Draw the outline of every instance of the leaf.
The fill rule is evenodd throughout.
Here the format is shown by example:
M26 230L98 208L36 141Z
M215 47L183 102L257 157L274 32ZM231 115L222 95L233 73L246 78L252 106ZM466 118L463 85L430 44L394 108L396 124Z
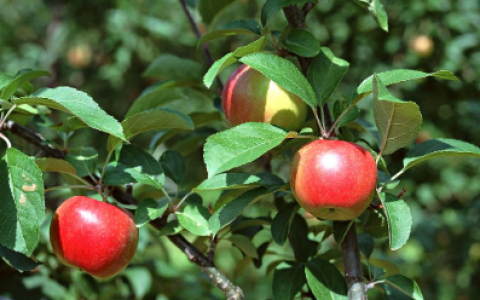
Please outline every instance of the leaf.
M207 236L213 233L210 229L208 220L211 215L208 209L202 206L197 204L194 205L190 204L186 204L182 212L177 212L177 217L179 222L185 229L194 234L198 236Z
M193 130L194 126L191 118L179 112L166 109L157 108L138 113L129 117L121 123L125 133L126 138L130 139L138 134L154 130L168 129ZM117 147L121 142L120 140L114 137L110 137L107 143L107 148L110 152Z
M132 287L134 295L135 295L135 299L143 299L145 295L149 292L152 286L152 275L147 267L129 267L123 272L129 281Z
M181 89L178 88L174 89L169 89L161 86L149 91L144 93L138 97L129 109L125 117L125 119L131 116L146 110L159 107L165 104L178 100L185 100L185 96Z
M43 70L34 70L26 69L18 72L18 74L9 82L4 86L0 95L0 99L7 100L14 94L16 90L22 86L23 84L28 82L36 78L44 76L50 76L50 72Z
M318 243L313 241L308 238L308 226L304 218L297 213L294 217L290 228L289 235L289 241L294 251L296 260L299 261L304 262L308 261L309 257L317 252Z
M204 147L204 160L206 164L209 178L217 174L248 163L256 159L268 151L281 144L288 134L288 132L282 129L266 123L260 123L248 122L210 136L207 140Z
M413 102L402 101L394 97L377 77L374 77L374 116L375 120L381 140L381 149L383 149L383 154L388 155L409 144L417 137L422 121L422 116L419 108L417 104Z
M317 55L320 51L320 45L318 41L309 31L302 29L292 29L288 34L283 42L283 46L288 50L298 55L305 57L313 57Z
M202 77L203 72L201 64L195 61L188 59L179 57L175 55L171 54L162 54L153 61L147 68L142 75L148 77L152 77L164 80L169 79L184 79L188 78L199 79Z
M167 236L174 235L180 233L183 229L178 220L173 220L171 221L170 221L159 231L158 236Z
M209 32L205 34L201 37L197 43L197 47L201 47L205 43L212 40L224 37L240 34L252 35L255 36L260 37L261 33L261 28L259 24L255 20L251 19L242 19L244 20L239 20L223 25L220 29Z
M394 275L386 278L385 281L388 285L388 286L401 292L402 294L407 295L412 299L417 300L424 300L423 296L419 286L415 281L411 279L401 275ZM388 287L387 289L387 295L389 294ZM389 299L395 299L390 297L389 297Z
M118 121L101 109L95 101L87 94L70 87L59 87L55 88L48 88L37 91L30 97L25 97L14 99L12 103L19 104L43 105L50 108L66 112L77 117L91 128L107 133L120 139L125 140L122 128Z
M234 2L234 0L200 0L198 7L198 10L201 16L204 23L209 24L214 18L217 14L230 4Z
M251 239L246 236L237 234L229 237L228 240L232 242L232 244L239 248L245 255L251 258L255 258L258 259L258 254L256 249Z
M40 170L33 160L18 150L13 148L8 148L0 163L0 194L2 198L2 206L0 210L0 244L11 250L30 256L33 252L39 240L40 235L39 228L42 223L45 212L44 192L42 175Z
M243 173L221 173L223 174L218 174L201 182L198 186L193 189L195 191L217 190L251 188L257 186L265 186L278 184L277 182L271 182L264 179L256 175L247 174ZM284 182L279 182L280 186Z
M407 154L403 161L403 171L407 170L420 163L426 160L439 157L450 156L469 156L480 157L480 148L467 142L453 139L429 139L417 145L411 150Z
M390 194L382 193L381 198L382 203L385 214L387 217L388 228L389 238L389 242L391 250L397 250L401 248L407 241L410 235L412 226L412 218L410 210L408 206L403 199L399 199L395 196Z
M338 245L341 245L348 231L351 227L354 221L350 221L335 221L333 224L333 232L334 238Z
M178 151L168 150L162 154L161 159L160 157L160 162L164 171L167 176L173 180L177 184L181 184L185 176L186 170L185 161L182 155Z
M136 210L134 218L136 226L140 227L153 220L163 215L163 213L167 210L169 203L168 199L163 199L158 201L150 198L148 198L140 201Z
M0 255L7 264L11 266L17 270L21 272L34 270L37 267L41 265L41 264L29 257L17 252L11 250L1 245L0 246Z
M313 60L307 72L307 78L314 90L320 106L324 104L337 87L348 70L349 66L348 62L342 59L335 57L331 50L326 47L322 47L320 52Z
M243 211L247 207L257 201L261 198L272 192L264 188L256 188L256 189L248 191L242 194L230 202L218 209L210 218L208 222L213 235L215 235L222 229L228 225L240 215Z
M368 260L371 255L374 249L375 243L373 238L371 235L364 233L358 233L357 236L359 246L360 250L365 256Z
M307 264L307 268L305 269L307 282L312 292L316 299L329 300L347 300L347 289L345 279L339 271L331 264L329 262L319 258L311 259Z
M95 172L97 166L98 156L98 152L94 148L90 147L81 147L83 148L74 149L70 150L65 157L65 160L75 168L76 173L79 177L83 177Z
M369 10L372 14L377 22L380 26L385 32L388 32L388 16L380 0L373 0L370 5Z
M273 239L278 245L282 246L285 242L287 238L289 233L290 227L297 212L299 207L297 202L292 202L287 204L282 207L274 218L271 225L271 231Z
M273 300L292 300L295 296L301 289L306 282L305 273L305 267L303 264L296 262L291 268L279 269L275 270L273 277L273 282L272 286L273 290Z
M261 22L264 27L273 14L274 14L280 10L287 6L308 2L304 0L267 0L263 7L262 6L261 15ZM308 1L309 2L314 2L312 1Z
M42 172L55 172L76 175L76 171L74 166L68 162L62 159L53 158L47 157L42 157L40 158L35 158L35 162L39 168Z
M387 86L407 81L415 80L419 80L428 77L433 77L446 80L458 81L458 78L453 75L450 71L442 70L436 72L430 73L426 73L421 71L404 69L399 69L395 70L392 70L379 73L376 74L377 78L382 81L385 86ZM357 94L369 93L373 91L373 80L374 74L364 80L357 89Z
M307 104L313 108L316 108L316 102L315 94L312 87L306 79L294 64L288 60L269 53L258 52L243 57L239 60L242 62L257 70L283 88L295 94L304 100Z
M216 76L225 68L230 65L238 61L238 59L246 55L260 51L264 49L266 41L266 37L261 37L261 38L245 46L237 48L234 52L229 53L225 55L220 59L218 60L212 65L204 76L203 80L204 84L207 88L210 88L214 81Z

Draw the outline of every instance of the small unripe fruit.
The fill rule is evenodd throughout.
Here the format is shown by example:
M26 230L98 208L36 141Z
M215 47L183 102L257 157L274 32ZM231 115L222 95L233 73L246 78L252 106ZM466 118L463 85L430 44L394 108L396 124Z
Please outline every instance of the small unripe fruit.
M284 89L258 71L246 65L240 65L230 76L227 81L222 94L222 105L226 117L232 126L235 126L245 122L265 122L280 126L290 130L295 130L301 128L306 118L308 110L304 101L296 95Z
M59 260L66 265L77 267L95 277L100 278L108 278L117 274L129 264L136 250L138 242L138 230L130 213L111 204L101 202L85 196L75 196L62 203L53 216L50 231L50 239L53 250Z
M429 57L433 52L434 48L434 42L430 36L424 35L420 35L413 38L410 43L410 48L419 56L423 58Z
M318 139L304 146L295 154L291 164L290 175L290 185L296 199L305 210L318 218L332 220L348 220L355 219L369 206L375 191L377 176L377 170L374 158L368 151L356 144L338 140L326 140Z

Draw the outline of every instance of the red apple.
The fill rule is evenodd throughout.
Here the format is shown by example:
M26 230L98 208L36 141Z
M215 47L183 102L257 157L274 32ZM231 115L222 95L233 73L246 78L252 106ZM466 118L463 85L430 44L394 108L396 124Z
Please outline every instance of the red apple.
M300 128L305 121L308 111L307 106L303 100L296 95L284 89L258 71L246 65L240 65L230 76L227 81L222 94L222 103L225 116L232 126L235 126L245 122L265 122L280 126L290 130L295 130Z
M100 278L108 278L117 274L129 264L136 250L138 242L138 230L130 213L118 207L83 196L75 196L62 203L53 216L50 231L50 239L54 253L61 262L69 266L77 267L95 277Z
M295 154L291 164L290 175L291 188L298 203L308 212L319 218L331 220L350 220L359 216L369 205L374 194L377 177L377 168L373 157L367 150L356 144L344 141L318 139L304 146Z

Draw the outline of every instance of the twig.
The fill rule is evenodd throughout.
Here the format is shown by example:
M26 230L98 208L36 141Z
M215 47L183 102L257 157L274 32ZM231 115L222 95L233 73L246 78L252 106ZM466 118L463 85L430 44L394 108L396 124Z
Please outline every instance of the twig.
M235 285L209 261L210 260L193 245L185 239L181 234L168 237L170 241L186 254L189 259L196 264L201 267L204 272L208 275L212 283L220 289L226 296L228 300L243 300L243 291ZM8 130L22 138L28 142L37 146L48 156L63 159L65 157L63 152L44 143L45 139L41 135L11 121L7 121L4 125L4 129ZM117 187L113 187L111 191L111 196L115 198L119 203L137 205L138 201L131 195ZM153 226L160 231L166 223L166 215L149 222ZM93 179L85 176L85 180L94 184Z
M318 4L318 0L317 2L309 2L305 3L301 10L304 17L306 18L306 17L311 10Z
M361 263L360 254L356 232L355 223L352 223L351 227L349 228L343 241L341 244L341 248L344 262L345 270L345 275L347 283L348 289L348 300L367 300L366 289L363 271Z
M187 17L192 30L194 33L198 41L201 37L201 34L198 28L198 27L189 11L185 2L185 0L179 0L185 13ZM209 66L213 65L214 61L213 57L210 51L207 43L202 44L202 49L204 53L204 54L207 59ZM215 78L220 89L221 90L223 90L223 84L218 76Z

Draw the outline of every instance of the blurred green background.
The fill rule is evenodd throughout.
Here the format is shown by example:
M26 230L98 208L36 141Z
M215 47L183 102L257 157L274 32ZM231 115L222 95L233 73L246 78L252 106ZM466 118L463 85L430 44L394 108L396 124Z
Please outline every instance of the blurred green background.
M0 72L14 75L20 68L48 69L53 75L35 83L39 86L69 85L87 92L109 113L120 120L138 95L155 81L142 75L147 66L159 55L169 53L199 61L207 70L207 63L201 50L196 48L196 41L178 0L41 1L37 0L22 1L0 0ZM425 119L417 141L440 137L460 139L480 146L480 2L476 0L383 1L389 15L390 33L383 32L368 13L351 1L322 0L307 18L308 28L319 40L322 46L330 47L336 55L350 62L350 69L340 87L334 95L334 99L351 94L363 79L374 73L396 68L416 69L429 72L445 69L452 71L461 81L455 83L431 79L396 86L392 90L399 98L418 102ZM401 249L392 253L385 242L379 244L372 257L393 260L404 275L415 279L422 289L425 299L458 300L478 299L480 292L480 163L479 159L454 158L434 160L408 171L403 177L400 188L407 189L404 198L412 208L414 225L411 240ZM163 237L157 237L154 231L143 227L141 243L133 264L121 276L101 284L80 273L58 265L46 243L49 234L45 228L41 245L37 251L37 258L46 264L33 273L20 274L0 261L0 295L16 300L25 299L223 299L199 268L192 264ZM203 33L236 19L251 18L259 19L260 9L265 1L239 0L228 6L208 25L204 24L195 7L197 0L187 1ZM245 273L234 280L243 287L248 299L271 299L271 274L264 280L265 268L258 270L250 266ZM250 36L235 36L212 41L209 45L215 59L253 40ZM219 267L232 278L235 265L241 258L240 252L226 243L219 245ZM74 145L86 144L103 149L104 139L92 139L92 133L83 133L71 140ZM407 150L400 150L388 158L391 172L397 171ZM270 29L281 30L287 25L283 15L278 12L269 23ZM369 110L371 98L360 104L365 121L374 122ZM225 82L228 70L220 75Z

